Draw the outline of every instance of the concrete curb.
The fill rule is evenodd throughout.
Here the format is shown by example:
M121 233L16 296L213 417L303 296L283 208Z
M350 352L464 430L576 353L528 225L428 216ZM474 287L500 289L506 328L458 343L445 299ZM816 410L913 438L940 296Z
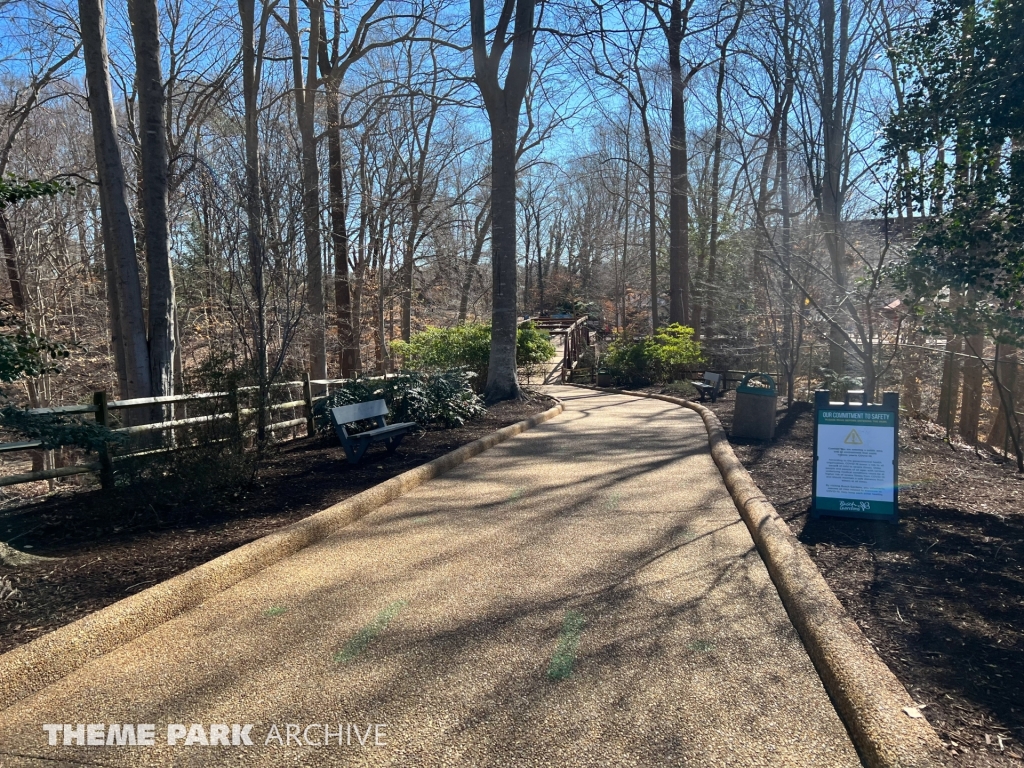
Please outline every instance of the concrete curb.
M123 645L269 566L322 539L429 480L446 472L480 453L560 414L565 407L559 400L554 407L460 447L449 453L395 477L291 525L240 547L201 565L16 648L0 656L0 711L78 669L90 661Z
M923 716L913 717L904 709L920 715L910 695L880 657L832 591L809 555L737 458L715 413L693 402L669 396L629 392L615 389L584 387L598 391L656 399L692 409L701 416L707 429L712 456L747 526L788 613L801 638L860 755L869 768L922 768L946 764L946 756L936 733Z

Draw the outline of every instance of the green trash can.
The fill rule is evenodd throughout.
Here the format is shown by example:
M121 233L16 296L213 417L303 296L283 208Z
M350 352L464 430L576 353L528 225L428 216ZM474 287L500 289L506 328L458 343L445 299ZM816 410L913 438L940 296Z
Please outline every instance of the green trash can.
M759 440L772 440L774 434L778 395L776 383L768 373L752 372L745 375L737 389L731 436Z

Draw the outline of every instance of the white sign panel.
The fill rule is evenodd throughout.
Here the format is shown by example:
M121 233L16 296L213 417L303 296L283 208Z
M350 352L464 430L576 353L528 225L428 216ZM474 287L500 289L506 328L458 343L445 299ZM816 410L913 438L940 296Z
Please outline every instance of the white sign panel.
M822 410L818 413L817 436L817 460L815 464L815 509L825 512L853 513L859 517L892 516L895 511L895 414L887 412Z

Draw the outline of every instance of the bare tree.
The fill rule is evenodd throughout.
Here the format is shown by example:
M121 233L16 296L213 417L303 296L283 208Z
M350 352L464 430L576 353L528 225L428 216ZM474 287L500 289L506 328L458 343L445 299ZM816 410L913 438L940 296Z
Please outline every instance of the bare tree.
M308 43L304 58L297 0L290 0L287 21L277 17L288 35L291 44L293 89L295 108L300 138L303 205L303 225L307 278L306 282L310 321L309 336L309 373L311 378L324 380L327 376L327 366L325 332L326 326L320 229L320 176L317 162L316 97L319 86L317 71L317 57L321 36L320 24L323 18L323 0L309 0ZM307 64L303 72L303 58Z
M520 393L516 365L517 321L516 195L516 153L519 117L532 73L532 55L536 30L535 21L536 0L503 0L499 17L492 34L491 50L487 51L487 32L484 0L470 0L471 31L475 78L487 112L491 134L492 291L493 295L490 360L485 395L487 402L493 402L518 397ZM500 82L502 58L510 46L511 52L507 66L504 86ZM514 21L514 25L510 36L509 27Z
M691 313L691 324L694 329L694 336L700 338L703 316L707 311L707 326L711 325L713 314L713 297L706 289L715 283L718 257L723 154L723 144L725 133L725 91L728 59L731 45L738 33L744 16L745 0L740 0L733 10L732 23L726 27L727 32L718 45L719 53L715 81L715 119L713 137L710 186L711 195L709 216L710 224L707 254L708 264L705 285L698 291L698 300ZM698 274L703 274L703 263L698 263Z
M669 322L685 324L691 321L690 295L689 188L688 150L686 112L686 91L690 81L699 70L700 66L687 66L684 71L682 44L690 33L691 13L696 0L670 0L666 19L664 4L660 0L651 4L666 37L671 88L670 130L669 287Z
M110 285L111 321L116 356L120 354L118 364L123 396L128 397L150 397L152 383L141 289L132 223L126 198L125 176L118 145L106 39L106 19L103 0L79 0L79 9L97 167L103 214L104 245L108 272L113 278Z
M149 358L152 396L165 396L174 394L175 312L174 282L168 241L169 235L167 209L168 181L167 132L165 121L164 85L161 75L159 31L159 20L156 0L129 0L129 11L135 47L137 89L139 98L142 187L140 193L144 218L148 292L148 328Z

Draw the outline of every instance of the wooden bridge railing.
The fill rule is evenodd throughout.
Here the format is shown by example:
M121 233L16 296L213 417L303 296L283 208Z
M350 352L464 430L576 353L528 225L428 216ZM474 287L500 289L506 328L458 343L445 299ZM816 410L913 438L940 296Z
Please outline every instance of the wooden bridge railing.
M564 384L571 376L572 370L590 345L590 330L587 324L588 317L581 317L565 330L565 339L563 349L563 358L561 380Z
M573 370L590 345L591 341L590 330L587 324L589 317L540 317L523 319L519 324L530 322L537 328L545 331L554 336L564 336L563 355L560 377L561 382L565 383L571 376Z

